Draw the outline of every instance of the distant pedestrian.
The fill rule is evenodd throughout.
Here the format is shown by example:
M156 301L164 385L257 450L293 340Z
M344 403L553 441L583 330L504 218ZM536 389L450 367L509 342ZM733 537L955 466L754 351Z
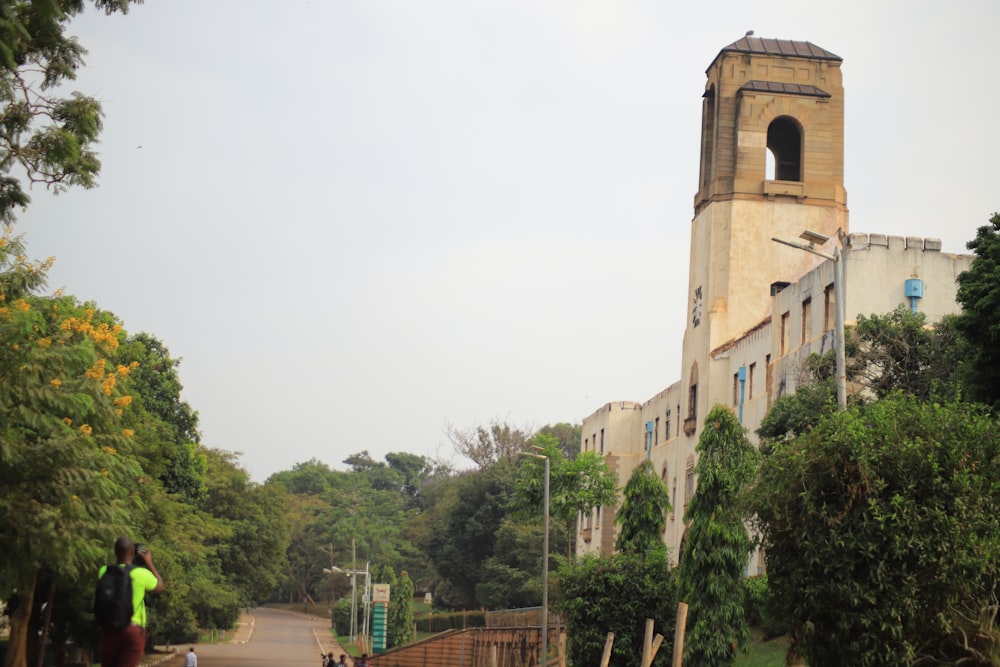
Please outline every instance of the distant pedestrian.
M346 654L341 654L338 660L334 663L332 667L347 667L346 658ZM332 652L331 655L332 657Z
M197 656L194 647L191 647L189 652L185 656L184 667L197 667Z

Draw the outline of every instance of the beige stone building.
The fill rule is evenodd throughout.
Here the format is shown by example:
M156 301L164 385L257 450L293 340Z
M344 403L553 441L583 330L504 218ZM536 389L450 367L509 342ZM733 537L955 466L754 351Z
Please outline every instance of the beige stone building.
M842 252L846 321L849 326L859 314L886 313L903 303L926 314L931 322L957 310L955 277L970 266L971 256L942 253L940 240L850 233L844 175L844 97L839 56L808 42L756 38L749 35L723 48L709 66L703 104L700 169L692 223L688 293L690 303L681 353L681 378L644 402L617 400L605 404L583 420L582 450L602 453L623 485L640 458L648 456L670 490L673 508L663 537L676 563L685 534L684 511L695 490L696 448L704 417L715 403L732 406L752 434L777 396L794 391L803 376L803 362L810 353L830 351L834 338L834 262L772 241L774 237L796 242L806 229L830 240L814 247L827 255ZM596 508L579 522L578 553L611 553L615 541L614 508ZM761 566L754 558L749 569L755 573Z

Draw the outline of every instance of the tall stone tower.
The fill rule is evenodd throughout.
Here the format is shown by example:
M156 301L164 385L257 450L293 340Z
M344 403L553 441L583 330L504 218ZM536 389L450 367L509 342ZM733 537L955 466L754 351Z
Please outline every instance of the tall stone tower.
M703 106L700 170L692 224L688 296L689 306L683 351L681 409L685 434L692 439L713 403L726 403L731 382L727 365L711 363L726 343L745 333L769 315L771 285L800 276L821 259L771 242L772 236L795 240L807 229L836 239L838 230L848 232L848 215L844 183L844 105L840 57L808 42L757 38L750 34L723 48L708 68Z

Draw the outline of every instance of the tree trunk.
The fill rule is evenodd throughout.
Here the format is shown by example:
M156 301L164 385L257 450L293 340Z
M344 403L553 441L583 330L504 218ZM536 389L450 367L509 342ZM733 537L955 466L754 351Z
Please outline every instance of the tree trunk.
M50 576L42 624L41 630L38 634L39 640L37 647L37 657L35 663L36 667L44 667L45 648L48 640L49 630L51 625L52 613L56 588L55 578Z
M21 583L17 590L18 602L10 621L10 631L7 649L4 663L4 667L27 667L27 642L30 619L33 607L35 583L37 576L37 570L33 570Z

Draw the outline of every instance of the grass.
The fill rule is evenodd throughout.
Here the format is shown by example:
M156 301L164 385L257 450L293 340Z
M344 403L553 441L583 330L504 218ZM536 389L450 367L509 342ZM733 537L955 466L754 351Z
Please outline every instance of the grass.
M787 647L787 637L780 637L765 641L760 634L754 631L747 653L738 653L732 667L784 667Z

